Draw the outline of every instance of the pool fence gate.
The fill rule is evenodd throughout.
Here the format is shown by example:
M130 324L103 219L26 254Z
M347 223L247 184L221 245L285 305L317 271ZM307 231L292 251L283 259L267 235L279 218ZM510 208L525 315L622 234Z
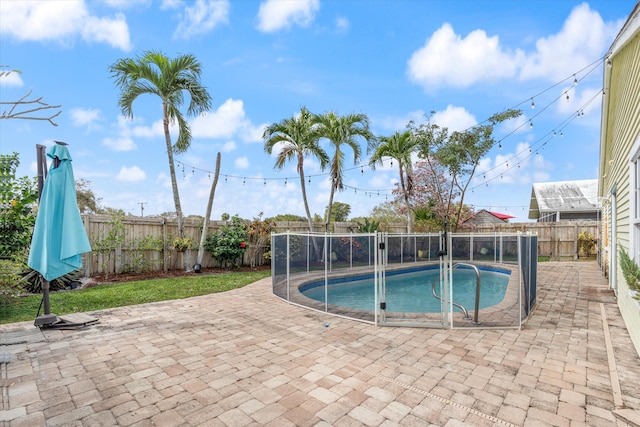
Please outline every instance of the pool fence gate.
M271 234L273 294L292 304L342 317L384 326L430 327L438 328L521 328L536 305L536 276L538 253L537 235L528 233L349 233L340 234L331 233L288 232Z

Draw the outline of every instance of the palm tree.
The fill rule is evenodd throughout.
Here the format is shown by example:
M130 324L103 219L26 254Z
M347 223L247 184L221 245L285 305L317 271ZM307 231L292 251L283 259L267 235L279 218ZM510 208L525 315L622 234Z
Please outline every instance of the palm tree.
M124 116L128 118L133 118L132 104L140 95L147 94L156 95L162 99L163 123L174 201L178 223L178 233L180 238L184 236L183 216L178 189L173 154L178 154L186 152L190 146L192 138L190 128L185 118L179 109L184 101L184 92L188 93L190 99L187 111L187 116L195 116L210 110L211 106L211 97L200 81L201 71L201 65L194 55L186 54L171 60L159 51L147 51L135 59L128 58L120 59L109 67L110 73L121 93L118 103ZM176 142L172 145L169 127L173 122L178 124L179 133Z
M329 157L319 144L319 137L316 131L315 116L302 106L300 113L292 117L270 125L264 130L263 137L265 143L264 150L271 155L277 143L282 145L278 146L280 150L274 167L282 169L288 160L297 159L296 169L300 177L300 185L309 227L309 231L313 232L313 223L307 200L304 170L304 157L311 156L316 158L320 161L320 165L323 171L329 161Z
M413 186L412 160L411 156L416 150L418 145L416 140L412 137L411 132L408 130L403 132L398 131L388 137L380 137L379 140L369 144L368 151L373 153L370 159L370 165L374 170L376 164L383 165L383 158L389 158L397 160L400 179L401 188L407 211L407 232L411 234L412 228L412 220L413 214L409 199Z
M348 145L353 150L354 156L354 163L358 162L361 156L361 149L356 138L363 138L368 143L376 139L369 129L369 118L364 114L350 114L343 116L339 116L333 112L329 112L325 114L317 117L318 126L318 131L322 137L327 138L334 146L335 152L331 161L330 171L331 181L332 182L329 202L326 214L326 231L329 232L332 206L335 190L340 190L344 189L343 178L344 161L345 154L340 147L344 144Z

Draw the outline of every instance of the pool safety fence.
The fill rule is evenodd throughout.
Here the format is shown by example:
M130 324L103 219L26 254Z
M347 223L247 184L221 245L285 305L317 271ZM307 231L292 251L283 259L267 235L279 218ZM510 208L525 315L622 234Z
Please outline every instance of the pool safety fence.
M358 233L338 234L296 233L271 234L272 260L272 285L274 295L292 304L311 309L377 325L446 328L521 328L536 304L537 235L521 233L428 233L424 234Z

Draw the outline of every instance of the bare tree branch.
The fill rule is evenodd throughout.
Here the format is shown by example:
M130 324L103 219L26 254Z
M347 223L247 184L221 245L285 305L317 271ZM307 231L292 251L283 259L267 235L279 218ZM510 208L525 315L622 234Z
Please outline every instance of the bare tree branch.
M30 91L17 101L0 101L0 105L5 106L5 105L10 106L8 111L3 108L2 112L0 114L0 119L13 119L36 120L49 121L54 127L59 125L52 120L61 114L60 110L49 116L41 117L32 113L42 112L40 111L57 109L61 108L61 105L50 105L42 101L42 97L31 100L27 99L31 94L32 91ZM18 69L8 71L0 71L0 78L8 76L13 72L19 73ZM29 107L33 105L33 109Z

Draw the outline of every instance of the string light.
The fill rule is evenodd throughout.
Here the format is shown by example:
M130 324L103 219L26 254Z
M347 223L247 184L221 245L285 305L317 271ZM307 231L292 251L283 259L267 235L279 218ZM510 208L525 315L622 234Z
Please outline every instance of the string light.
M535 98L557 86L568 81L573 81L574 86L578 83L577 74L580 73L583 79L595 70L598 65L603 63L606 58L601 58L597 61L595 61L578 72L571 75L541 92L535 95L530 97L530 105L532 109L536 109ZM533 118L535 118L564 96L568 102L571 98L570 93L570 89L566 89L553 99L548 105L544 101L542 105L538 105L538 112L530 118L529 123L530 128L533 128ZM379 196L384 195L386 200L388 200L388 195L398 190L397 188L385 190L381 190L383 194L377 189L368 190L349 187L354 189L354 193L358 193L359 189L361 193L368 194L370 198L374 195ZM562 123L561 128L566 127L569 121L575 117L584 116L584 110L590 101L577 110L577 115L572 115ZM228 182L228 177L241 179L244 186L247 179L262 179L260 178L255 178L229 175L225 175L225 182ZM514 162L512 162L520 169L522 158L518 157L524 153L524 151L513 156ZM502 140L514 133L526 123L526 121L501 139L498 143L499 149L502 149ZM191 167L193 175L196 170L206 172L209 179L211 179L211 173L212 172L189 165L186 167ZM502 180L504 177L502 173L492 173L488 181L496 180L499 174ZM364 165L359 165L344 171L352 170L356 168L360 168L361 175L364 175ZM534 148L542 141L539 141L528 148L530 156L533 151L532 147ZM183 178L185 175L185 166L181 161L176 161L176 164L182 164ZM509 169L514 167L509 165L511 158L503 164ZM286 187L287 186L289 177L268 179L284 179ZM557 128L553 130L553 137L557 136ZM392 157L389 161L390 166L393 167L393 160ZM263 178L263 185L266 186L267 178ZM487 182L487 176L483 173L483 179ZM538 149L535 149L536 155L540 155ZM309 186L311 183L311 179L309 175L308 180ZM560 131L560 137L564 136L563 131ZM496 165L493 169L499 168L501 165ZM550 139L542 144L543 147ZM610 66L610 59L606 64ZM601 90L601 91L604 96L604 90ZM473 186L470 188L473 193ZM600 94L598 92L594 98ZM484 183L488 186L488 182ZM541 102L539 98L538 103ZM387 191L389 194L385 194Z

